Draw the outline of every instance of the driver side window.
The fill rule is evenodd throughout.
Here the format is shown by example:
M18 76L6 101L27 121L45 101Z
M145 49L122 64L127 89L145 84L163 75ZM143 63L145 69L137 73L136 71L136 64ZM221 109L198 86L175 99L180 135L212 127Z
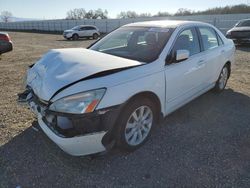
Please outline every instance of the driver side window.
M201 52L198 36L196 30L194 28L190 28L181 32L177 39L173 48L174 55L175 53L176 55L176 51L179 50L188 50L190 52L190 56L194 55L200 52Z

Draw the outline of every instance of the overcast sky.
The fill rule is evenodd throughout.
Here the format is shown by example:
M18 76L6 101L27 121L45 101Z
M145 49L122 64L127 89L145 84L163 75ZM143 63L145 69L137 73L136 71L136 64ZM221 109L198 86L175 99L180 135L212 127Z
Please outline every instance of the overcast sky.
M65 18L68 10L76 8L83 8L87 10L100 8L108 10L108 14L110 18L115 18L120 11L125 11L130 10L138 12L136 13L148 12L155 15L158 11L166 11L172 13L176 12L180 8L187 8L193 10L204 10L208 8L218 7L222 6L240 4L240 3L249 4L250 0L206 0L208 1L200 0L87 0L89 1L83 0L0 0L0 12L6 10L11 12L15 17L30 18L53 19Z

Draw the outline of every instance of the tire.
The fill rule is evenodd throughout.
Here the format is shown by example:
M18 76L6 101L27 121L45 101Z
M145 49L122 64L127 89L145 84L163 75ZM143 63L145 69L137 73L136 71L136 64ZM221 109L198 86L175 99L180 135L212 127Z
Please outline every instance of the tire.
M79 35L77 34L73 34L72 39L74 40L78 40L79 39Z
M93 37L94 40L98 38L99 36L96 32L95 34L94 32Z
M229 76L230 72L229 65L228 64L224 65L224 66L221 71L218 79L214 88L215 92L219 93L223 91L225 89Z
M148 139L151 133L154 126L155 126L157 114L156 113L156 108L153 102L147 98L139 99L137 97L137 100L134 100L127 104L124 109L120 115L121 116L118 120L117 122L119 123L118 127L116 131L116 136L117 146L121 149L127 151L133 151L142 146ZM143 114L144 115L140 116L141 111L144 110ZM137 121L136 123L136 119L137 117Z

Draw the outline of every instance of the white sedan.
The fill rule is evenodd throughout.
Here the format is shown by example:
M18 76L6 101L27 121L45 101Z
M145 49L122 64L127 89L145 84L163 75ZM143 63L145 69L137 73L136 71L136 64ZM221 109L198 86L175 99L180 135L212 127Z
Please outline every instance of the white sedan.
M88 48L57 49L51 50L28 70L26 91L19 95L19 101L28 103L31 109L37 116L40 127L61 149L74 156L91 154L107 151L115 145L122 149L132 151L138 148L147 141L153 128L161 119L190 101L211 89L221 92L225 87L234 63L235 46L232 40L228 39L217 29L211 25L199 22L177 21L150 21L130 24L123 26L109 34Z

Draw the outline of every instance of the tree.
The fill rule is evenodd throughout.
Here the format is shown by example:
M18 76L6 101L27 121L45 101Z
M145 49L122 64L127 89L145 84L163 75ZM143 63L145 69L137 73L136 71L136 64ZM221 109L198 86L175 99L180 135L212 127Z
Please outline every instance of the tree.
M1 14L1 18L3 21L3 22L7 23L8 21L9 23L12 16L12 13L8 11L2 11Z
M93 19L93 18L95 14L93 10L89 10L86 14L85 18L88 19Z
M79 19L84 19L86 17L86 13L85 9L81 8L77 9L74 9L67 12L67 16L66 19L76 19L74 20Z
M192 15L193 13L194 12L188 9L182 8L180 8L180 10L179 8L175 14L175 16L183 16Z
M78 8L80 9L74 9L67 12L67 16L66 19L75 19L73 20L82 19L107 19L108 17L108 11L106 10L103 11L102 9L93 10L89 10L87 13L86 10L82 8Z
M127 12L123 11L121 12L117 15L117 18L137 18L138 16L138 14L134 11L125 11Z
M108 17L108 11L106 10L103 11L103 10L99 8L100 9L98 9L94 11L94 15L93 15L92 19L107 19Z
M145 17L143 18L147 17L151 17L151 14L149 13L144 13L138 14L134 11L124 11L120 12L117 16L117 18L123 18L121 19L126 18L132 18Z
M250 6L243 4L238 4L240 5L229 6L221 7L211 8L204 11L199 11L194 13L197 15L200 14L204 15L213 14L237 14L242 13L240 14L246 13L250 13Z
M137 16L139 17L146 18L147 17L151 17L153 16L149 13L142 13Z
M171 14L167 12L159 12L155 15L153 16L158 17L166 17L171 16Z

